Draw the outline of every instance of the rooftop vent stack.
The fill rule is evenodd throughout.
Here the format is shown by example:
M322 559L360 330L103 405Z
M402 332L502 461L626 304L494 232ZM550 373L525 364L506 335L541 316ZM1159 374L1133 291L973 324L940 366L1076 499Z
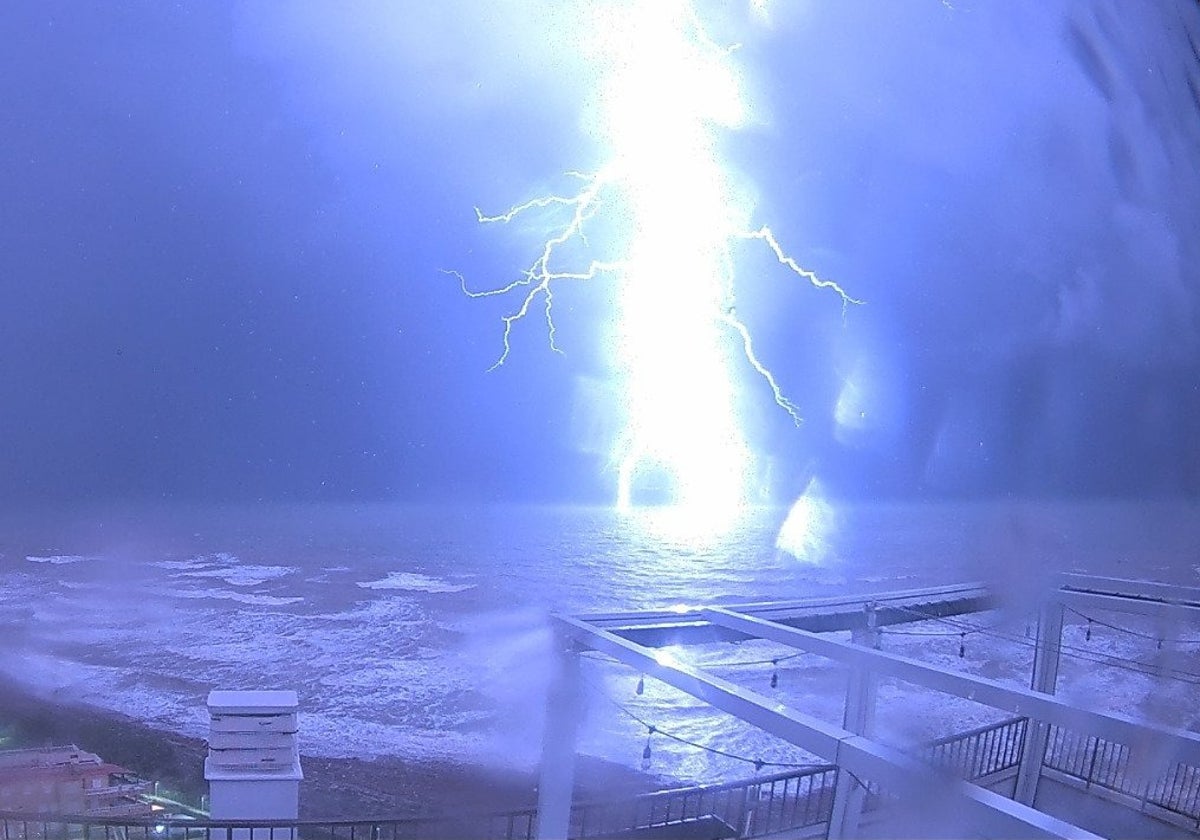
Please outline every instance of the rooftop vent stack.
M208 695L207 705L211 717L208 754L205 763L205 777L209 784L211 818L215 820L258 821L273 820L296 820L298 816L299 783L303 777L296 740L298 703L296 692L288 690L265 690L249 691L215 690ZM291 830L265 829L234 833L232 840L258 840L258 835L275 840L288 840Z

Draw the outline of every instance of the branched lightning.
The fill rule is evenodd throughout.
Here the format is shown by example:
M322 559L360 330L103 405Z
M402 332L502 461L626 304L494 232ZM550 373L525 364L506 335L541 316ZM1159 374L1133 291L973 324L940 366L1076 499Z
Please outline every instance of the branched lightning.
M739 124L744 109L727 61L738 46L721 47L708 37L694 8L682 0L636 0L634 20L621 19L624 30L609 32L604 52L612 63L604 78L605 132L613 159L594 173L567 173L580 184L575 192L537 197L492 216L476 208L479 224L508 224L533 210L559 215L559 221L531 265L506 285L473 290L460 273L451 270L466 297L515 297L517 306L503 317L502 347L492 370L509 360L513 328L540 307L544 315L549 347L559 353L554 312L554 290L561 282L609 279L619 285L614 359L627 407L626 427L615 444L620 502L629 503L631 482L641 468L665 471L674 477L677 502L700 502L707 508L743 503L751 455L740 426L727 346L735 336L743 360L771 390L774 401L798 426L802 413L756 350L750 327L736 315L734 246L740 241L762 241L782 266L812 286L839 295L844 316L848 305L863 303L838 284L804 267L785 250L767 225L746 231L732 216L733 198L726 171L717 159L712 126ZM593 219L620 223L631 231L617 259L581 257L590 247L585 230Z
M764 225L757 230L737 234L744 239L753 239L765 242L774 254L779 263L783 265L795 274L806 280L815 287L830 289L837 293L841 299L844 316L848 306L852 304L861 305L865 301L850 296L838 283L821 277L814 272L802 267L780 245L770 228Z
M584 225L601 207L599 196L605 184L602 174L589 175L569 171L568 175L585 181L579 192L571 196L543 196L515 206L498 215L486 215L477 206L474 211L481 224L498 223L507 224L529 210L562 207L570 211L568 220L555 235L546 240L538 257L518 278L503 286L480 290L472 290L460 272L443 270L458 278L464 294L473 298L506 296L523 287L525 291L516 310L503 317L502 352L489 369L494 370L505 363L511 351L511 335L514 324L526 317L541 296L543 303L549 346L555 352L562 353L555 340L557 331L553 315L553 285L559 281L576 280L591 280L600 275L620 270L622 262L591 260L583 270L557 270L551 267L558 248L577 239L587 245Z
M487 215L475 207L479 223L509 223L525 211L556 206L570 208L571 216L557 234L546 240L538 258L519 278L503 286L480 290L471 289L460 272L448 269L442 272L457 277L464 295L474 298L508 295L519 288L527 287L518 308L510 314L503 316L502 351L488 371L505 364L511 352L510 336L514 325L527 316L539 296L543 296L549 348L555 352L562 353L555 341L557 330L552 314L553 286L559 280L592 280L602 274L620 273L628 266L627 260L607 261L593 260L581 271L553 270L549 267L557 249L577 238L586 244L584 222L594 216L601 204L600 195L608 179L599 174L589 175L573 171L565 174L585 180L587 186L574 196L542 196L512 207L498 215ZM788 397L772 371L757 355L749 327L737 316L733 302L734 271L731 250L726 250L722 260L725 266L727 309L713 313L716 321L724 325L740 339L744 358L768 386L777 405L788 413L796 425L802 425L803 419L799 407ZM849 305L862 305L865 301L852 296L837 282L823 277L799 264L782 246L769 226L764 225L753 231L736 231L727 235L727 239L756 240L765 243L780 264L816 288L832 290L840 299L844 315Z

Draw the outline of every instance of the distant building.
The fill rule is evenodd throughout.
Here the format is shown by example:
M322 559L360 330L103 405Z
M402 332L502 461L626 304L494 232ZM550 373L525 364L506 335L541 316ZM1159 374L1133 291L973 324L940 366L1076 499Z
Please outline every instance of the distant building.
M7 811L99 816L138 816L151 814L151 805L142 797L153 792L153 783L144 781L126 769L104 761L97 755L71 745L33 749L0 751L0 811Z

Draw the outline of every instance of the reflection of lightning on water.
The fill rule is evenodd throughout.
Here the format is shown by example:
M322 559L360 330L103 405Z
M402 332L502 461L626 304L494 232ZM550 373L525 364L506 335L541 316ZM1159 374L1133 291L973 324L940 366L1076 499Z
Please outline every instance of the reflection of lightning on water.
M739 240L765 243L781 266L810 285L839 295L843 308L857 302L839 285L804 268L786 252L768 226L751 229L736 214L735 193L715 150L715 127L737 127L746 118L728 48L718 47L704 32L691 5L681 0L649 0L612 9L594 24L603 68L601 133L612 154L608 164L594 173L569 173L579 186L568 194L539 197L492 216L476 210L480 223L508 223L532 210L561 216L530 266L505 285L476 291L454 272L469 297L513 297L518 303L503 319L502 347L493 369L509 360L513 327L535 311L543 313L550 347L558 351L554 313L555 291L562 283L609 278L618 285L615 358L627 415L613 457L618 475L618 503L630 505L638 478L650 473L669 476L674 503L699 507L705 516L737 510L748 497L752 457L737 415L731 344L769 388L775 402L799 425L801 412L756 350L750 328L736 313L733 248ZM585 228L601 221L628 229L619 256L595 254Z

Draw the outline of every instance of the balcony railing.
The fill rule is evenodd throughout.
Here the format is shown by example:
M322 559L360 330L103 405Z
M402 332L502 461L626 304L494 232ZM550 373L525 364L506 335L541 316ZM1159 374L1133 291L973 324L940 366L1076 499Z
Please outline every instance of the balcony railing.
M1156 808L1192 822L1196 828L1200 828L1200 767L1183 763L1175 763L1153 775L1146 772L1146 768L1136 766L1130 746L1093 736L1086 736L1052 725L1049 730L1044 766L1084 783L1086 790L1094 787L1136 800L1141 811L1151 811Z
M501 840L532 840L536 832L536 808L501 813L369 821L220 821L182 818L142 819L91 816L71 817L0 813L0 840L425 840L470 836ZM624 800L575 803L569 828L573 838L594 838L712 818L720 819L745 839L821 826L829 822L837 773L833 765L818 766L730 783L659 791ZM1051 726L1044 766L1095 789L1115 794L1147 813L1158 809L1200 829L1200 767L1179 763L1152 777L1139 771L1127 746ZM917 753L925 761L967 781L983 781L1019 767L1029 724L1026 718L1014 718L925 744ZM886 800L873 788L867 808Z
M1021 717L985 726L928 743L920 754L922 759L965 780L976 781L1001 772L1017 768L1021 761L1028 719Z

